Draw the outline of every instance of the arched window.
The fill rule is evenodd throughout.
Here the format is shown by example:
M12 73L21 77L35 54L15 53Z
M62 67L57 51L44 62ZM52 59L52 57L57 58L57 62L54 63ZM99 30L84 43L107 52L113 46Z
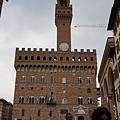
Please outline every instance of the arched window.
M40 60L40 58L41 57L37 56L37 60Z
M43 60L46 60L46 57L44 55Z
M19 60L22 60L22 56L19 56Z
M29 99L29 104L34 104L34 97L32 95Z
M91 81L90 77L87 77L86 80L86 84L90 84L91 82Z
M36 80L35 76L32 76L30 80L30 83L35 83L36 81Z
M69 61L69 57L66 57L66 61Z
M25 60L28 60L28 56L25 56Z
M34 56L31 56L31 60L34 60Z
M25 83L26 81L26 77L24 76L22 76L20 80L21 83Z
M83 98L82 97L78 97L78 104L83 104Z
M43 96L41 96L39 100L40 105L41 104L44 104L45 102L45 97Z
M65 89L63 89L63 93L66 93Z
M91 89L89 87L87 90L87 93L91 93Z
M65 98L62 99L62 104L66 104L67 103L67 99Z
M87 99L88 103L88 104L92 104L92 98L90 97Z
M78 93L82 93L82 88L79 88L78 91Z
M64 76L62 79L62 83L66 83L66 78Z
M46 77L42 76L40 78L40 83L45 83L45 78Z
M37 67L38 66L34 65L33 70L35 73L37 71Z
M20 97L19 98L19 103L23 104L24 102L24 97L22 96Z
M83 72L83 66L80 66L80 72Z
M63 57L60 57L60 61L63 61Z
M80 77L79 76L77 80L78 84L82 83L82 78Z

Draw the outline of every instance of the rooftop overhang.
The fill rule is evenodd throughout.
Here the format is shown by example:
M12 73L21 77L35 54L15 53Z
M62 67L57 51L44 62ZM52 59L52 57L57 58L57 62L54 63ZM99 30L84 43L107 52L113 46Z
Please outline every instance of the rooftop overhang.
M101 63L98 76L98 81L100 82L101 77L104 71L104 69L106 65L108 58L112 58L115 52L115 48L114 39L113 37L108 37L104 51Z
M113 7L112 7L110 16L107 30L113 30L113 28L116 16L117 12L120 7L120 0L114 0L114 2Z

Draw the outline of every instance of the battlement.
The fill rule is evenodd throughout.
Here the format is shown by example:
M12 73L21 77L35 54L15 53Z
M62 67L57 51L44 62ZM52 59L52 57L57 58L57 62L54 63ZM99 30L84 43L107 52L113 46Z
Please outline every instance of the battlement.
M54 50L56 49L52 48L51 47L51 51L49 48L42 49L44 48L26 48L28 49L23 48L19 49L21 48L16 48L16 52L58 52ZM74 50L70 52L74 53L78 53L76 52L81 53L96 53L96 49L93 49L92 51L89 49L84 50L86 49L74 49Z

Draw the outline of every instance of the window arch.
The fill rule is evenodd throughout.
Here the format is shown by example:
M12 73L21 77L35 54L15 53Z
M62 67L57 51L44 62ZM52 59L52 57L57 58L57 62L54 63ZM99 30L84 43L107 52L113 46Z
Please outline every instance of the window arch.
M19 60L22 60L22 56L19 56Z
M91 81L90 77L86 77L86 84L90 84L91 82Z
M29 104L34 104L34 97L32 95L29 99Z
M45 83L45 78L46 77L42 76L40 78L40 83Z
M63 57L60 57L60 61L63 61Z
M44 55L43 60L46 60L46 57Z
M40 58L41 57L37 56L37 60L40 60Z
M66 83L66 78L64 76L62 79L62 83Z
M42 95L39 99L39 103L42 104L46 103L45 102L45 97L43 96Z
M78 93L82 93L82 88L78 88Z
M83 98L82 97L78 97L78 104L83 104Z
M25 83L26 81L26 77L24 76L22 76L20 80L21 83Z
M28 60L28 56L25 56L25 60Z
M69 57L66 57L66 61L69 61Z
M35 83L36 81L36 80L35 76L32 76L30 80L30 83Z
M88 100L88 104L92 104L92 98L90 97L88 97L87 102Z
M19 98L19 103L23 104L24 102L24 98L25 97L21 96Z
M31 60L34 60L34 56L31 56Z
M82 79L83 78L79 77L77 79L78 84L82 83Z
M67 99L65 98L62 99L62 104L66 104L67 103Z
M87 90L87 93L91 93L91 89L89 87Z

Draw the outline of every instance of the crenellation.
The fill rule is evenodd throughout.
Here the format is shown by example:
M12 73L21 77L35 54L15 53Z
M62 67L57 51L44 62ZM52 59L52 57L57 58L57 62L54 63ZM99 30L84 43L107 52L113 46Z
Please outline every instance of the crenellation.
M96 53L96 49L93 49L93 53Z
M43 49L41 48L39 48L39 51L43 51Z
M90 49L87 49L87 52L90 53Z
M31 48L28 48L28 51L31 51Z
M52 47L51 51L54 52L54 49Z
M22 48L22 52L25 52L25 48Z
M84 49L80 49L81 53L84 53Z
M49 51L48 47L47 49L46 47L45 51Z
M33 51L36 52L37 50L37 48L33 48Z
M78 49L74 49L74 52L78 52Z

